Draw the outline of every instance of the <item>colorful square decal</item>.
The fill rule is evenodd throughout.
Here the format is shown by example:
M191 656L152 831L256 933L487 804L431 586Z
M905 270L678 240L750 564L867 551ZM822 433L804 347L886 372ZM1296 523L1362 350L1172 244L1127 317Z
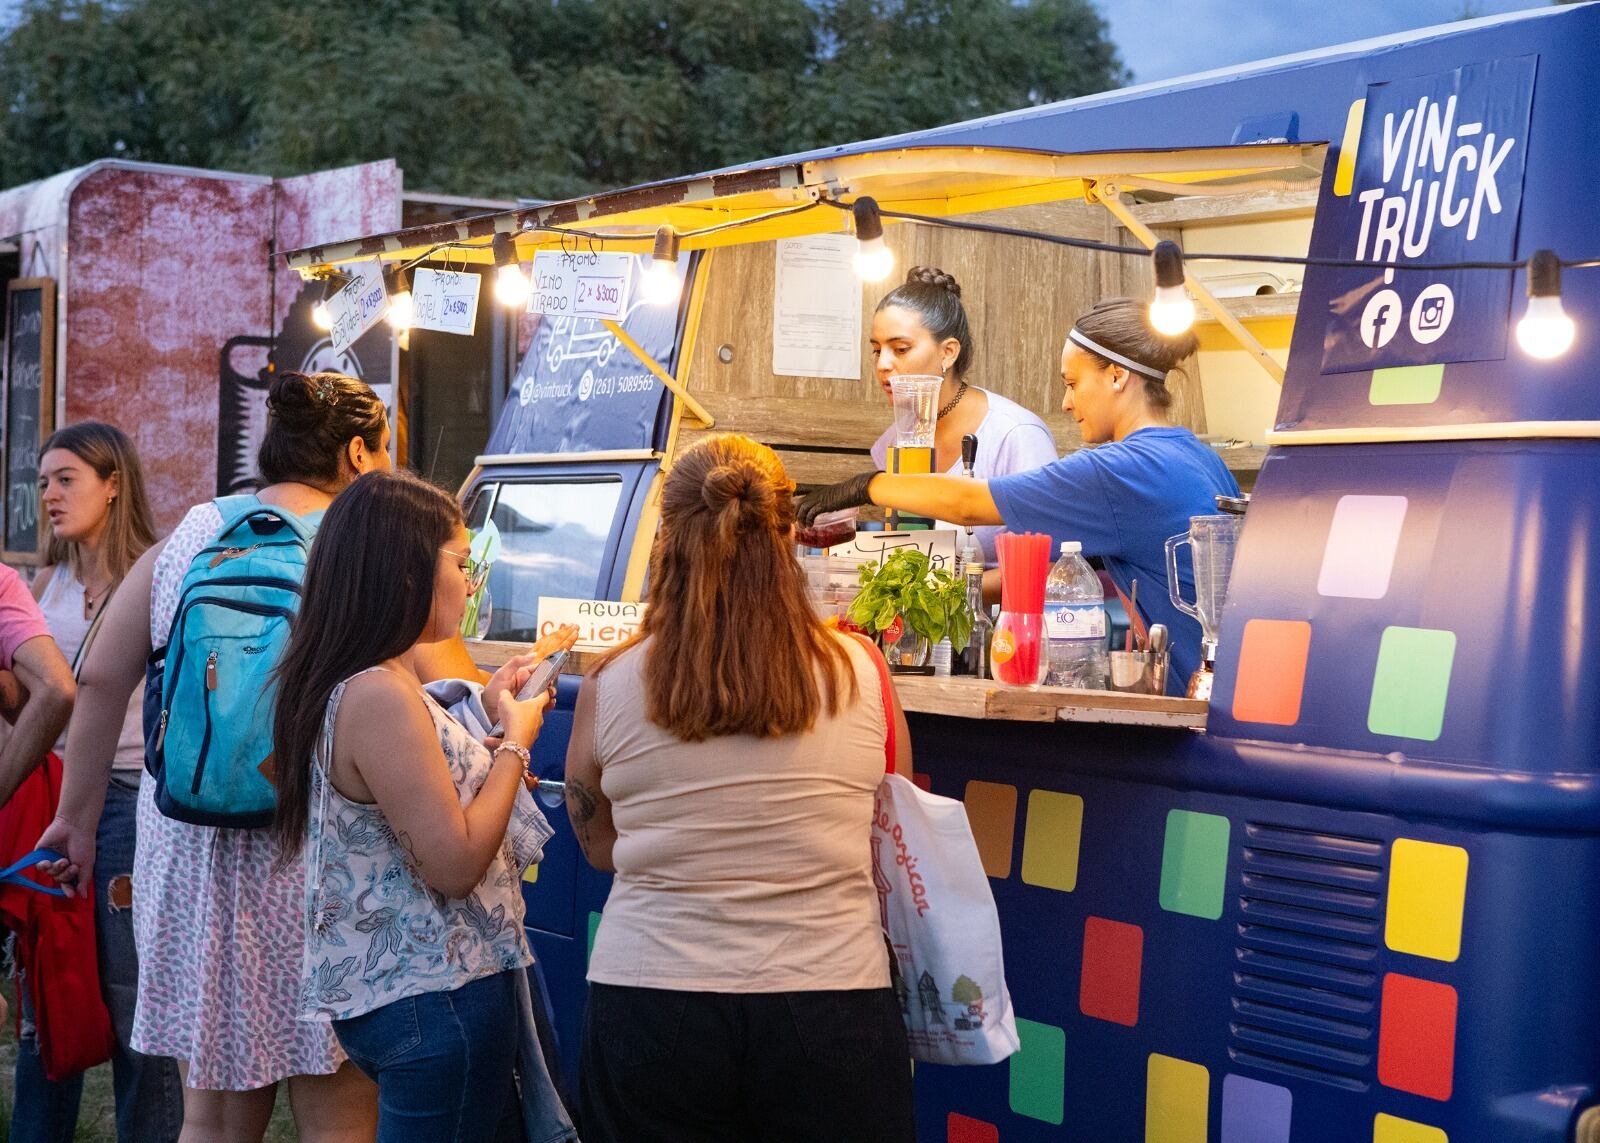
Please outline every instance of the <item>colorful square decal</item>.
M592 952L602 915L600 912L591 911L588 915L587 944L586 955L586 967L592 956Z
M1079 796L1035 788L1029 794L1021 874L1024 883L1070 892L1075 890L1077 883L1084 800Z
M1018 794L1014 785L973 780L967 783L963 799L970 824L984 869L990 877L1004 879L1011 873Z
M1203 1065L1153 1053L1148 1059L1145 1143L1207 1143L1209 1072Z
M1018 1018L1016 1022L1021 1048L1009 1060L1009 1101L1012 1112L1060 1126L1064 1119L1065 1041L1063 1028Z
M1346 495L1340 498L1336 506L1325 547L1317 588L1321 596L1381 600L1387 593L1409 500L1403 496Z
M1441 735L1456 642L1454 631L1392 626L1385 629L1381 640L1368 715L1368 729L1373 733L1435 742Z
M1369 389L1369 403L1374 406L1431 404L1437 400L1441 392L1444 369L1444 364L1381 368L1373 371Z
M1392 846L1385 926L1385 944L1392 950L1442 961L1454 962L1460 953L1468 864L1468 852L1461 847L1400 838Z
M1159 895L1160 906L1165 910L1215 920L1221 917L1225 890L1230 826L1227 817L1176 809L1168 813L1164 842Z
M947 1143L999 1143L1000 1138L998 1126L987 1122L952 1112L947 1117Z
M1080 1010L1084 1015L1131 1027L1137 1025L1142 965L1143 932L1140 926L1091 916L1085 920L1080 987Z
M1392 1116L1379 1112L1374 1121L1373 1143L1449 1143L1447 1132L1439 1128Z
M1245 624L1231 713L1237 721L1291 726L1298 721L1311 636L1311 625L1304 621L1252 619Z
M1288 1088L1229 1073L1224 1079L1222 1100L1221 1143L1289 1143L1292 1113L1292 1093Z
M1455 989L1445 984L1392 973L1384 977L1380 1013L1378 1077L1388 1087L1440 1101L1449 1100L1453 1086L1453 1063L1458 999Z
M527 868L524 873L522 880L528 884L536 884L538 879L539 869L539 864L535 863Z

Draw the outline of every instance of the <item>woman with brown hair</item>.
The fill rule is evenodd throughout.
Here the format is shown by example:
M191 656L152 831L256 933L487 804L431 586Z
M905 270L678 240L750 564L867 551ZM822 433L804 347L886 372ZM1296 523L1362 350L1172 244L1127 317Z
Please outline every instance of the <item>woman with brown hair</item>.
M908 1143L914 1136L907 1037L893 990L870 865L870 823L893 718L897 772L910 771L909 738L896 697L884 693L869 644L823 627L814 616L792 548L793 489L773 451L742 436L710 438L686 452L666 477L640 635L586 678L578 698L566 769L568 814L591 865L617 874L594 941L580 1077L584 1140L840 1140Z
M50 523L45 562L32 587L53 639L74 669L86 658L108 600L142 554L156 541L140 460L131 440L115 425L84 421L57 431L45 441L39 464L40 507ZM141 695L135 694L124 708L96 834L95 929L101 989L116 1035L113 1063L117 1135L120 1143L170 1143L178 1137L182 1116L182 1096L177 1066L171 1059L143 1054L131 1047L138 974L131 907L137 802L144 762ZM73 1134L83 1076L52 1082L45 1078L26 1020L17 1059L14 1120L29 1138L63 1138ZM65 756L65 732L53 747L57 755Z

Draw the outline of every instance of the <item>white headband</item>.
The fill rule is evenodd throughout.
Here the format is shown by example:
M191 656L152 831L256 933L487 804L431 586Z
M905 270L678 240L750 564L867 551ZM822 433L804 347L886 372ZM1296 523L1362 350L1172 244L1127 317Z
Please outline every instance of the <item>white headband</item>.
M1081 347L1106 359L1158 382L1165 383L1166 374L1150 366L1142 364L1108 349L1089 338L1074 326L1069 332L1068 339Z

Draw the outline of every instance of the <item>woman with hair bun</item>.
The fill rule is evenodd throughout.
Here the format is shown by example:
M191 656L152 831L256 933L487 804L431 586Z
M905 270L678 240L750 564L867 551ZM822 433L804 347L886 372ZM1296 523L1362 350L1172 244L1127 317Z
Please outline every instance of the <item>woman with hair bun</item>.
M893 740L895 770L907 774L911 759L904 717L869 643L821 626L808 603L804 574L793 556L794 490L774 452L743 436L702 441L679 458L663 484L659 534L652 552L645 615L638 639L609 656L580 689L566 764L567 809L578 840L595 868L617 873L593 943L580 1075L584 1143L703 1139L802 1139L910 1143L915 1137L907 1036L892 988L867 842L875 796Z
M967 434L977 435L978 446L973 475L982 480L1033 469L1057 459L1057 448L1050 430L1039 417L1014 402L968 382L976 346L956 278L937 267L914 266L908 271L905 282L885 296L875 310L869 343L875 375L887 399L892 402L891 378L896 375L937 375L943 378L937 406L938 416L935 434L935 472L962 473L961 440ZM994 537L1005 528L987 524L974 529L988 566L995 566ZM892 424L872 447L873 460L882 468L896 437Z
M1126 597L1135 578L1144 582L1133 624L1164 623L1171 633L1172 678L1186 680L1199 663L1199 624L1170 604L1164 540L1189 528L1189 517L1214 513L1216 495L1238 496L1238 484L1214 450L1166 417L1172 398L1166 382L1170 373L1197 350L1194 333L1165 338L1150 327L1144 305L1128 297L1105 300L1078 318L1068 333L1062 352L1063 409L1080 424L1086 447L1034 470L984 480L945 475L907 476L871 472L813 491L799 506L802 524L825 512L871 503L967 525L1004 525L1014 529L1049 533L1056 541L1081 540L1084 554L1100 557L1118 590ZM1192 596L1193 583L1185 574L1184 591Z

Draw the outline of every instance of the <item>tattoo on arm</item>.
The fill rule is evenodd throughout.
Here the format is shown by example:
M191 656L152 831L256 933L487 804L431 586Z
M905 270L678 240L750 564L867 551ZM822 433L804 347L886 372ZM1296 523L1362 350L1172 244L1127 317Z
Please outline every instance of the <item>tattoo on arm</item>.
M566 804L569 818L583 848L587 853L589 842L589 826L596 814L598 807L595 793L582 782L568 777L566 784Z

